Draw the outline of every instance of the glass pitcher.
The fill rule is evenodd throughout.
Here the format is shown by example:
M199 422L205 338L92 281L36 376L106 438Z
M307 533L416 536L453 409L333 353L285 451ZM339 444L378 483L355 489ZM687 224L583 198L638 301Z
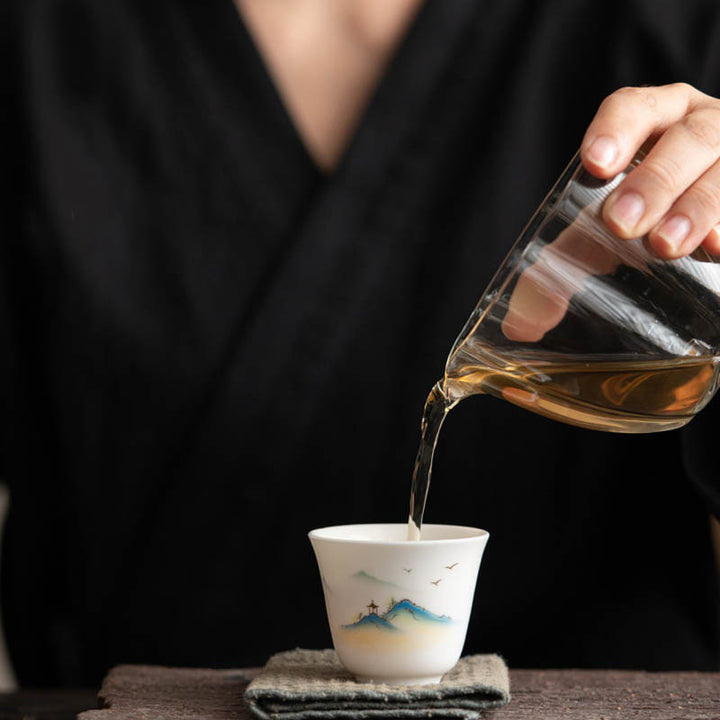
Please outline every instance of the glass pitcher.
M681 259L661 260L643 238L620 240L603 223L600 212L605 198L644 157L641 151L625 171L611 180L598 180L582 167L578 152L529 222L483 294L448 356L444 377L438 386L450 406L471 394L488 393L545 416L582 427L608 431L632 433L668 430L687 424L717 390L720 364L720 267L703 249Z

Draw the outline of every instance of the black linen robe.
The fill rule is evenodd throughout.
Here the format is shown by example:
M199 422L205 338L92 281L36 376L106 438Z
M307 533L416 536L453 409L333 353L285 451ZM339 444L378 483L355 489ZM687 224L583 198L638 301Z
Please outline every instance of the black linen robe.
M277 649L330 646L320 585L306 531L327 524L404 520L422 407L455 338L497 265L575 149L601 98L619 86L684 81L720 96L720 8L715 1L429 0L398 50L337 171L326 178L314 167L231 0L171 1L16 0L3 10L2 216L0 220L0 390L1 472L12 492L3 550L2 606L9 645L20 680L27 685L92 685L116 662L205 666L259 665ZM614 435L569 428L490 398L476 397L453 409L441 435L426 521L484 526L492 534L481 573L465 652L500 652L512 666L637 667L652 669L718 669L718 591L707 509L718 509L717 400L685 430L649 436Z

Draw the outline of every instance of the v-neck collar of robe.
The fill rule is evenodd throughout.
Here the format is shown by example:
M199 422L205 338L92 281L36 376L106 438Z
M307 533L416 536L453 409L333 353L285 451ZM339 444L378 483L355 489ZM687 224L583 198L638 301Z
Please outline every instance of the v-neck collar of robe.
M391 58L335 170L325 175L318 169L308 151L262 56L233 0L213 0L192 11L210 49L216 54L217 62L231 84L240 85L249 70L257 84L262 105L257 115L263 125L266 142L279 144L297 160L301 159L304 172L314 174L323 188L349 182L354 188L373 185L385 173L389 163L405 146L419 116L432 97L454 53L458 39L473 13L478 10L478 0L425 0Z

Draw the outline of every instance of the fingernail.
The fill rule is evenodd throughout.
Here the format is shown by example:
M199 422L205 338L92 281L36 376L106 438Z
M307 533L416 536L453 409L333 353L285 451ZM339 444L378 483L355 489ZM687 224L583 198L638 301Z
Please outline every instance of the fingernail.
M616 142L612 137L601 135L596 138L587 149L586 154L587 158L600 167L608 167L616 160L618 153L618 147Z
M690 220L685 215L675 215L662 223L657 231L657 236L663 240L671 250L677 250L690 232L691 226Z
M609 211L610 218L625 232L630 233L637 224L643 215L645 210L645 204L642 196L634 192L630 192L622 195L613 203Z

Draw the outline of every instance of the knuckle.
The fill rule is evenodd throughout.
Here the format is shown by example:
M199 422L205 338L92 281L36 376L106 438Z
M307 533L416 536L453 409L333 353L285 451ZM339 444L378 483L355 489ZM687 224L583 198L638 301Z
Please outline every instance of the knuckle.
M654 191L671 195L675 194L678 187L678 180L681 176L681 169L677 162L669 157L651 159L646 160L641 166L644 172L645 177L649 179L653 186Z
M713 109L703 109L690 113L683 118L681 122L684 128L696 142L709 149L714 150L720 149L720 111Z
M616 104L625 104L629 102L646 106L653 109L657 106L657 98L655 93L651 87L626 86L618 89L606 98L609 103Z
M689 98L693 94L696 92L695 88L687 82L677 82L667 85L668 89L672 90Z
M604 110L610 110L618 105L622 105L627 97L631 94L633 88L629 87L624 87L616 90L602 100L600 108Z

